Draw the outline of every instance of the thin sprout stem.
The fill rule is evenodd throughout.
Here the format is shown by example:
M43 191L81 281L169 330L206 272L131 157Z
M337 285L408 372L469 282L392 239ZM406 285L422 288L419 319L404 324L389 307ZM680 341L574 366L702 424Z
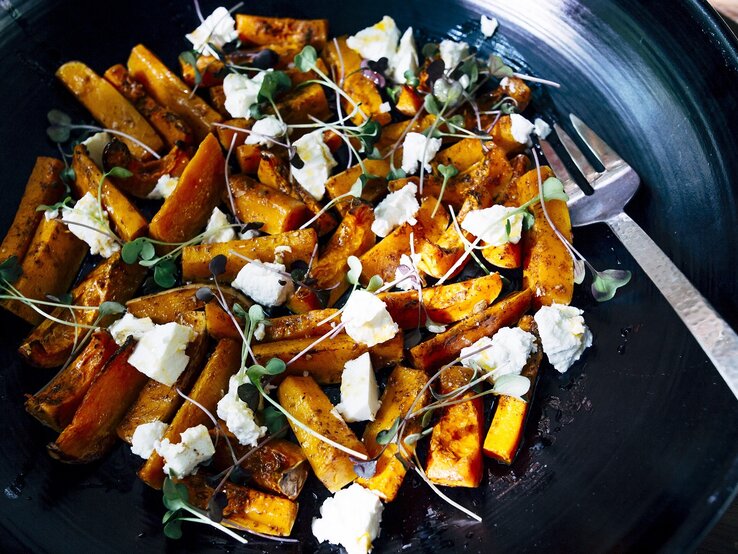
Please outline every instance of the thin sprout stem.
M229 202L231 208L232 214L237 222L241 222L236 210L234 197L231 189L230 182L230 173L229 168L230 158L235 145L237 135L234 132L225 160L225 168L224 168L226 188L228 194Z
M534 82L551 86L556 88L560 88L561 84L557 82L542 78L527 75L519 73L513 73L513 76L526 81Z
M69 129L78 130L87 130L99 132L106 132L113 135L120 136L134 143L139 146L154 157L156 160L161 159L161 156L157 152L135 137L126 133L112 129L89 125L66 125Z

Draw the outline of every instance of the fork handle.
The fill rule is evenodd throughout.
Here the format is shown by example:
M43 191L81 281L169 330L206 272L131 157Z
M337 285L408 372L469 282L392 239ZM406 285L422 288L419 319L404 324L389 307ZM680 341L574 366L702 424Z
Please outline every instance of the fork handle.
M734 394L738 399L738 335L716 311L639 225L626 214L621 212L606 222L644 271L657 287L685 324L714 365Z

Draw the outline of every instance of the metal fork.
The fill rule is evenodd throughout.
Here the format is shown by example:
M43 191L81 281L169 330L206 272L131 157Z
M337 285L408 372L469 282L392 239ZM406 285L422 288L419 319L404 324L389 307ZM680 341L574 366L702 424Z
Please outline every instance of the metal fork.
M555 132L572 160L595 192L587 196L578 186L551 145L544 140L540 141L542 150L554 173L562 182L569 197L568 203L573 227L602 222L606 223L665 297L710 359L734 394L738 399L738 335L716 311L656 244L623 210L636 191L640 182L639 176L622 158L576 116L570 113L571 123L584 143L605 168L602 172L596 170L571 138L558 124L554 125Z

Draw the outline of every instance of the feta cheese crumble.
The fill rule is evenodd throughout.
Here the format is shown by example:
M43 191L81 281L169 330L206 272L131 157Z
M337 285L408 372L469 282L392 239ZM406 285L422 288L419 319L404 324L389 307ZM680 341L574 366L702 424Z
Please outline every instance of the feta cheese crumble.
M236 236L235 230L231 227L229 222L225 213L221 211L218 207L215 207L208 221L205 231L205 236L201 242L205 244L223 243L235 240Z
M533 123L532 123L522 115L514 113L510 115L511 129L510 129L513 139L520 144L527 145L530 140L530 134L534 131L535 127Z
M388 102L383 102L379 107L379 112L382 113L389 113L391 110L391 104Z
M109 326L108 331L114 340L119 346L124 344L128 336L132 336L134 340L138 341L146 333L152 330L155 325L149 317L142 318L138 318L130 313L125 313L123 317L113 323Z
M375 218L371 226L371 230L379 237L386 237L393 229L408 221L412 226L417 221L413 218L421 207L416 197L417 191L417 186L412 183L406 185L401 189L387 195L376 207L374 211Z
M181 439L179 443L173 444L166 438L155 445L155 450L165 461L164 472L171 477L180 478L192 474L197 466L211 458L215 454L215 449L207 427L201 424L197 426L189 428L180 435Z
M346 333L355 341L370 347L391 339L397 334L399 327L392 319L384 302L374 295L364 290L355 290L350 296L344 308L342 315L342 321L345 325Z
M367 352L357 358L346 362L342 374L340 392L341 390L341 402L335 407L346 422L373 421L380 406L378 385L376 380L369 353Z
M470 346L462 349L460 353L462 366L476 368L489 372L490 378L494 381L504 375L519 375L524 367L530 355L537 351L535 336L517 327L503 327L496 332L491 339L487 337L483 337ZM467 357L465 356L486 346L485 350Z
M243 377L236 375L230 376L228 392L217 404L217 415L225 422L227 427L236 437L241 445L256 446L259 439L263 437L267 431L266 427L260 426L256 423L253 412L249 406L238 397L238 388L248 380L244 373Z
M154 188L147 196L148 199L167 199L174 191L179 181L179 177L173 177L166 173L159 178Z
M71 208L65 206L61 210L61 220L67 227L71 233L90 246L90 254L98 254L105 258L109 257L120 250L121 246L114 238L108 222L108 215L104 208L100 214L98 201L89 191ZM53 219L58 216L58 212L47 210L45 214L46 219Z
M239 272L231 285L244 293L257 303L266 306L277 306L283 304L294 292L294 286L291 278L277 272L285 272L286 268L283 264L255 261L246 264Z
M81 143L87 148L88 155L100 170L104 172L103 165L103 155L105 146L112 141L111 135L107 132L103 131L92 135Z
M320 518L313 519L312 526L312 533L320 543L326 541L332 544L344 546L348 554L367 554L372 548L372 542L380 535L380 526L384 507L376 494L354 482L347 488L337 491L334 496L326 499L320 509Z
M498 23L497 19L488 17L485 15L481 15L480 22L480 29L483 35L487 38L492 37L496 31L498 27Z
M461 223L462 229L483 240L489 246L499 246L509 242L515 244L521 240L522 234L523 213L516 213L517 208L507 207L498 204L484 209L469 211ZM509 221L509 233L507 223Z
M428 138L420 133L411 132L406 135L402 146L403 150L402 168L408 175L413 174L418 171L419 163L423 163L427 173L432 170L430 163L441 148L442 142L441 138Z
M337 164L323 138L322 130L317 130L305 135L293 143L297 154L304 164L302 168L292 168L292 172L295 178L316 200L320 200L325 194L325 183L328 179L332 170Z
M258 94L262 84L265 72L260 72L250 79L248 76L235 73L229 73L225 78L223 82L223 89L225 96L225 108L232 117L237 118L250 118L250 107L257 103Z
M145 375L167 386L172 386L177 380L186 367L189 361L189 357L185 352L187 345L194 337L194 333L191 327L171 322L163 325L155 325L154 328L144 333L128 359L128 363Z
M211 44L218 48L222 48L224 45L237 39L236 22L229 12L225 7L218 7L202 22L200 26L191 33L187 34L186 37L193 45L193 49L207 53L214 56L219 55L208 45Z
M136 427L131 440L131 452L139 456L144 459L148 459L154 451L157 443L160 442L169 426L158 420L151 422L142 424Z
M575 307L558 304L553 304L549 306L544 306L534 316L542 342L543 350L549 361L557 371L564 373L580 358L584 350L592 345L592 334L586 325L582 316L583 311Z
M396 83L406 83L405 73L409 71L415 74L418 69L418 56L414 39L412 27L409 27L402 36L394 56L389 60L390 76Z
M377 61L383 57L390 60L394 57L400 34L395 22L391 17L385 15L381 21L370 27L366 28L351 36L346 40L346 46L360 54L362 58L373 61Z
M451 40L445 39L440 42L439 48L441 58L444 62L446 72L449 73L459 65L463 59L469 55L469 45L465 42L458 42Z
M534 121L534 131L537 136L544 139L549 135L551 131L551 127L547 122L540 118L536 118Z
M274 143L273 139L283 137L287 132L287 127L285 123L281 121L275 116L269 115L255 122L252 127L250 133L245 140L245 144L255 144L262 145L268 148Z

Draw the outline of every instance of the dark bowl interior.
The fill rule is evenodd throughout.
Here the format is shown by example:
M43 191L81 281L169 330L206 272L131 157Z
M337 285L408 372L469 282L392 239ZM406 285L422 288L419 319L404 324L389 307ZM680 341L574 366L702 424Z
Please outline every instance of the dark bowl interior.
M511 469L490 463L485 484L477 491L452 491L452 496L482 512L485 522L477 525L445 505L417 480L409 477L399 501L387 508L377 551L560 551L564 552L684 550L694 547L734 494L738 476L738 403L666 302L604 226L594 226L577 232L577 244L597 268L622 267L634 271L633 282L611 302L598 305L580 290L574 302L583 308L596 339L583 361L562 377L547 367L534 402L522 452ZM243 10L282 16L330 18L333 34L352 32L390 13L402 28L409 25L431 37L463 37L473 45L501 52L515 64L563 84L562 89L536 92L541 112L560 121L572 110L599 133L641 174L643 185L628 210L734 327L738 324L738 234L737 183L738 71L736 40L703 2L572 0L389 1L357 2L326 0L299 2L267 0ZM122 446L104 461L89 467L62 466L49 460L43 447L53 437L22 411L23 394L33 392L50 378L50 373L21 366L14 350L27 329L3 312L0 348L0 487L0 542L6 551L220 551L230 547L224 540L202 529L187 529L183 542L166 541L161 532L162 498L135 479L136 461ZM184 34L197 24L191 2L173 1L84 2L17 2L14 18L7 13L0 18L0 95L2 103L0 172L6 196L0 208L0 231L8 228L35 157L56 152L45 138L45 112L57 106L79 117L86 115L52 78L55 67L70 59L82 59L99 72L126 59L130 46L143 41L174 68L177 53L185 48ZM280 551L321 550L309 532L310 521L324 493L313 483L304 496L296 532L300 545L267 546ZM493 40L484 41L478 30L479 13L498 16L502 26Z

